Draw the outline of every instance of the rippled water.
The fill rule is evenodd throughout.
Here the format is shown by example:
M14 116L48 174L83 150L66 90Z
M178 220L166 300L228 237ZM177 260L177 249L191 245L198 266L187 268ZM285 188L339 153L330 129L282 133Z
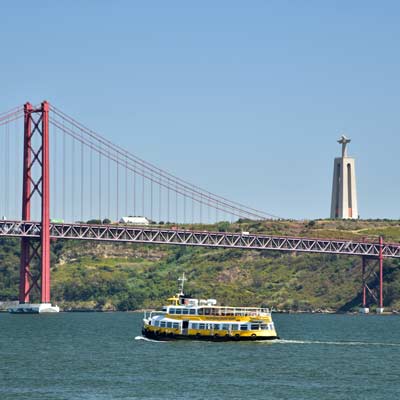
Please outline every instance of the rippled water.
M18 315L0 314L0 399L108 399L361 399L400 399L400 316L298 315L273 315L281 340L276 342L211 343L203 342L156 342L145 340L140 335L141 315L130 313L61 313L57 315Z

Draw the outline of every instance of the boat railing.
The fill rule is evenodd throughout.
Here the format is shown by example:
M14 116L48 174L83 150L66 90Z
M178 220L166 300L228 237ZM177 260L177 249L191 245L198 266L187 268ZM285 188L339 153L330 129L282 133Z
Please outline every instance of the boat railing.
M198 312L199 310L199 315L222 316L236 316L257 317L270 316L270 310L267 308L245 307L226 307L220 306L218 307L199 307Z

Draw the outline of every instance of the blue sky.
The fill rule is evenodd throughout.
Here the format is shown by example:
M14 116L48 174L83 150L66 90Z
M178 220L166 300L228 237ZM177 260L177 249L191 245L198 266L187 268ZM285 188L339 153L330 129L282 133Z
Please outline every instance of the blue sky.
M80 1L5 2L2 6L0 37L2 52L0 68L1 112L29 100L34 103L47 99L86 125L139 156L181 177L218 194L283 217L292 218L320 218L329 217L333 158L341 153L336 139L343 133L352 138L348 154L355 156L358 181L359 212L362 218L400 218L399 162L400 137L399 132L400 57L398 47L400 36L400 3L393 1L250 1L147 1Z

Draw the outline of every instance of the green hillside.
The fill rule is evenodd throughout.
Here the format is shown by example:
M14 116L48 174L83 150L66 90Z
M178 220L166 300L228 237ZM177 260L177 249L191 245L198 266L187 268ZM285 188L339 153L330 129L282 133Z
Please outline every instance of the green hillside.
M221 304L242 305L268 305L277 309L298 311L325 310L348 310L358 307L360 300L361 278L361 261L360 257L243 250L232 250L171 246L141 245L70 241L57 241L52 244L52 299L64 309L128 310L160 306L168 296L177 291L177 277L184 271L188 278L187 289L193 296L217 298ZM185 226L196 229L260 233L283 235L377 240L381 234L385 241L400 242L400 221L384 220L333 221L329 220L307 221L285 221L260 222L242 221L232 224L225 222L208 226ZM0 301L17 299L18 287L19 241L15 239L0 239ZM385 260L385 306L400 310L400 260ZM372 286L378 282L371 281Z

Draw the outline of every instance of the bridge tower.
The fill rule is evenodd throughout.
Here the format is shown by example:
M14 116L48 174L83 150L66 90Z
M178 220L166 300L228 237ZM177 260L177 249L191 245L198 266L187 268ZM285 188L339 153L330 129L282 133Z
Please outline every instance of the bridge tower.
M351 140L342 135L338 142L338 143L342 144L342 156L334 159L334 168L332 192L331 211L330 219L358 219L358 213L355 167L355 159L347 156L347 145Z
M19 299L19 306L10 311L19 312L59 312L58 306L52 307L50 301L50 203L49 186L50 182L49 169L49 103L44 101L39 108L33 108L29 102L24 105L24 133L22 207L22 221L31 221L31 207L33 196L38 196L41 200L41 220L40 239L35 239L23 237L21 243L20 274ZM30 303L31 293L35 286L40 293L40 303L36 304ZM35 262L39 267L35 272L31 266Z

